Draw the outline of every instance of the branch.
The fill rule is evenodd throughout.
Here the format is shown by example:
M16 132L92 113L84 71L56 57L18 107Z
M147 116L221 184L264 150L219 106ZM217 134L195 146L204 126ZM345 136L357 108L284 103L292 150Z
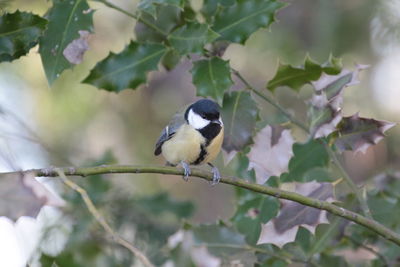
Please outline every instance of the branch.
M400 246L400 235L376 221L328 202L315 199L304 196L297 193L287 191L267 186L251 183L245 180L233 177L223 177L219 182L239 187L255 192L272 196L277 198L290 200L304 205L322 210L326 210L332 214L336 215L363 226L371 230L390 241ZM50 177L54 177L59 176L57 170L62 171L65 175L72 176L81 176L83 177L91 175L123 173L131 173L135 174L144 173L151 173L175 175L184 176L184 170L173 167L153 166L110 165L104 165L95 167L83 167L77 168L73 167L57 168L31 169L33 170L22 171L23 174L33 173L35 176ZM191 176L201 178L212 182L213 177L211 173L197 169L192 168ZM12 174L10 173L0 173L0 174Z
M91 200L86 191L86 190L81 187L67 178L65 174L62 169L55 169L55 171L63 182L72 189L80 194L83 200L89 211L96 220L108 233L108 234L112 236L115 241L116 242L121 245L128 249L133 255L140 259L141 262L147 267L155 267L148 259L143 252L142 252L137 248L126 240L119 236L111 227L101 215Z
M356 196L360 204L362 210L365 216L372 218L367 202L357 186L350 177L338 159L336 155L329 146L324 141L323 143L333 162L337 167L341 173L344 179ZM250 84L238 71L232 69L233 74L237 76L246 87L248 89L260 97L267 102L272 105L285 116L286 116L288 120L299 127L303 130L309 135L309 130L307 126L298 120L288 112L272 98L256 89L252 86Z

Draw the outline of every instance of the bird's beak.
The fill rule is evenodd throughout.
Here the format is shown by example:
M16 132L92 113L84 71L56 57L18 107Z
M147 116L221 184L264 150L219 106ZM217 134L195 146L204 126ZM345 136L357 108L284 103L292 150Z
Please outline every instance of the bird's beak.
M218 120L213 120L212 123L218 124L222 126L223 126L223 123L221 119L216 119Z

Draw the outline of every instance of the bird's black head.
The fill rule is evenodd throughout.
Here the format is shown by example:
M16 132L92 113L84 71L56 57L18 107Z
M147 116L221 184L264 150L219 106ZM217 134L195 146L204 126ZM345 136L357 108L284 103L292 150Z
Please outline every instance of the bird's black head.
M201 99L190 105L186 111L185 115L186 121L188 118L188 114L190 110L191 110L202 118L210 121L217 120L219 119L220 115L220 109L219 105L215 102L211 100L207 99Z

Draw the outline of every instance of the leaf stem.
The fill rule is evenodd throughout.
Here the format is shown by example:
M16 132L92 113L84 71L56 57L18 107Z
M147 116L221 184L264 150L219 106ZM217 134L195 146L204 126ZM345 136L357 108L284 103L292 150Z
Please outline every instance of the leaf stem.
M164 31L152 23L148 21L141 16L139 16L133 13L127 11L121 8L106 0L97 0L95 1L100 2L107 6L120 12L130 17L135 19L135 20L139 21L149 27L161 34L165 36L168 34L164 32Z
M400 246L400 235L378 222L334 204L304 196L294 192L291 192L271 187L248 182L249 181L234 177L223 177L220 182L249 190L258 193L272 196L277 198L290 200L301 204L322 210L326 210L332 214L339 216L369 229L388 240ZM135 174L142 173L153 173L175 175L184 176L184 170L179 168L158 166L143 166L121 165L103 165L95 167L67 167L59 169L51 168L35 169L22 171L23 174L28 173L32 173L36 176L49 177L54 177L59 176L58 169L68 176L80 176L84 177L90 175L121 173L131 173ZM192 168L192 177L196 177L211 181L213 177L212 173L194 168ZM10 173L0 173L4 175L9 174L16 174L22 172L14 172Z
M126 240L119 236L111 227L100 213L90 198L86 190L81 187L67 178L65 174L62 169L55 169L56 172L65 185L69 187L80 194L83 200L89 211L96 220L106 231L115 241L117 243L125 247L135 256L147 267L155 267L149 260L144 253L137 248Z
M254 87L250 85L248 81L237 71L233 69L232 70L232 71L243 83L246 87L248 89L264 100L266 101L273 106L283 114L289 120L294 124L301 128L302 129L307 133L309 132L307 127L301 122L299 121L288 112L279 104L267 95L254 88Z

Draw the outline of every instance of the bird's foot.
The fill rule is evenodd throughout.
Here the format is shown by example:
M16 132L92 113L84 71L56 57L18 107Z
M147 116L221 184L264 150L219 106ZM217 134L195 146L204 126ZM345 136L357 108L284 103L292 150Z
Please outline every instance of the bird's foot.
M218 184L220 182L221 176L219 171L218 168L209 163L209 164L212 168L213 178L211 182L211 184L212 186Z
M188 181L188 177L191 175L191 170L189 164L183 161L181 161L182 168L184 169L184 174L183 179L186 181Z

